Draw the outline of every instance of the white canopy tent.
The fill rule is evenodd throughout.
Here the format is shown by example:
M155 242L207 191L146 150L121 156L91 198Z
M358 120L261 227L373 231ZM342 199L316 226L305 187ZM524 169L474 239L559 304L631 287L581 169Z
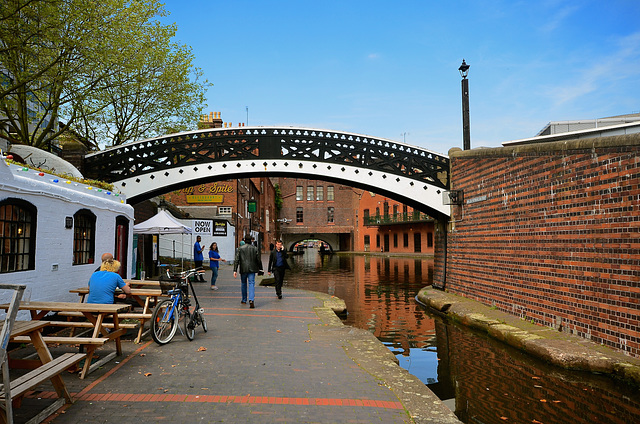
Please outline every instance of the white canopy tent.
M165 210L160 210L155 216L139 224L133 226L133 234L192 234L192 228L185 225L176 220L172 215Z

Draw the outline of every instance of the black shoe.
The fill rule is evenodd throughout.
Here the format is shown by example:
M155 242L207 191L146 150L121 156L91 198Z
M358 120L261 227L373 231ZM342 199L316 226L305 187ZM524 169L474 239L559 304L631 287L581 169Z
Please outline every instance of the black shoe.
M278 299L282 299L282 295L278 295L278 297L277 295Z
M249 304L251 309L255 308L254 302L253 301L249 301Z
M244 301L241 301L241 304L245 304L248 302Z

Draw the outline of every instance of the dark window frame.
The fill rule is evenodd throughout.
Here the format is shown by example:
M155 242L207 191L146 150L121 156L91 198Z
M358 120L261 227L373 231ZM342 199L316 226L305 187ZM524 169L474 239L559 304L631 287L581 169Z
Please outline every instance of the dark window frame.
M8 273L35 270L35 265L37 230L37 207L24 199L8 198L0 201L0 273Z
M73 259L73 266L78 265L93 264L95 260L96 218L96 215L88 209L79 209L74 215Z

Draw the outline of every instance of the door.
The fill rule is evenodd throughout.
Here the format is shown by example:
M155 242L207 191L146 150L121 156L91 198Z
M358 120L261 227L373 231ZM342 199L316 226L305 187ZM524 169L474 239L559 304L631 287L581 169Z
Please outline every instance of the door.
M116 219L115 244L114 253L114 258L121 263L121 267L118 273L123 279L127 277L127 250L128 244L129 224L129 220L125 217L119 215Z

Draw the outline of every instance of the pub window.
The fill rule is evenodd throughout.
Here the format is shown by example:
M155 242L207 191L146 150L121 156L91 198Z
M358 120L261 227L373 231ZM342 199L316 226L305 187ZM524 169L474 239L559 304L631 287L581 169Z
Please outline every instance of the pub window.
M327 218L327 222L330 223L334 223L334 216L335 208L333 207L328 207L327 211L328 213Z
M74 213L74 233L73 256L73 265L89 264L94 263L96 216L89 210L84 209Z
M307 186L307 201L313 201L314 197L314 187L312 186Z
M301 186L297 186L296 189L296 201L302 201L303 199L303 187Z
M37 210L32 204L20 199L10 198L0 201L0 273L4 273L31 270L35 270L35 258Z
M302 223L304 222L303 219L304 218L303 213L303 209L302 207L298 207L297 209L296 207L296 222L298 223Z
M334 186L328 186L327 189L327 201L334 201Z
M316 200L319 201L323 201L324 199L324 187L322 186L317 186L316 189Z

